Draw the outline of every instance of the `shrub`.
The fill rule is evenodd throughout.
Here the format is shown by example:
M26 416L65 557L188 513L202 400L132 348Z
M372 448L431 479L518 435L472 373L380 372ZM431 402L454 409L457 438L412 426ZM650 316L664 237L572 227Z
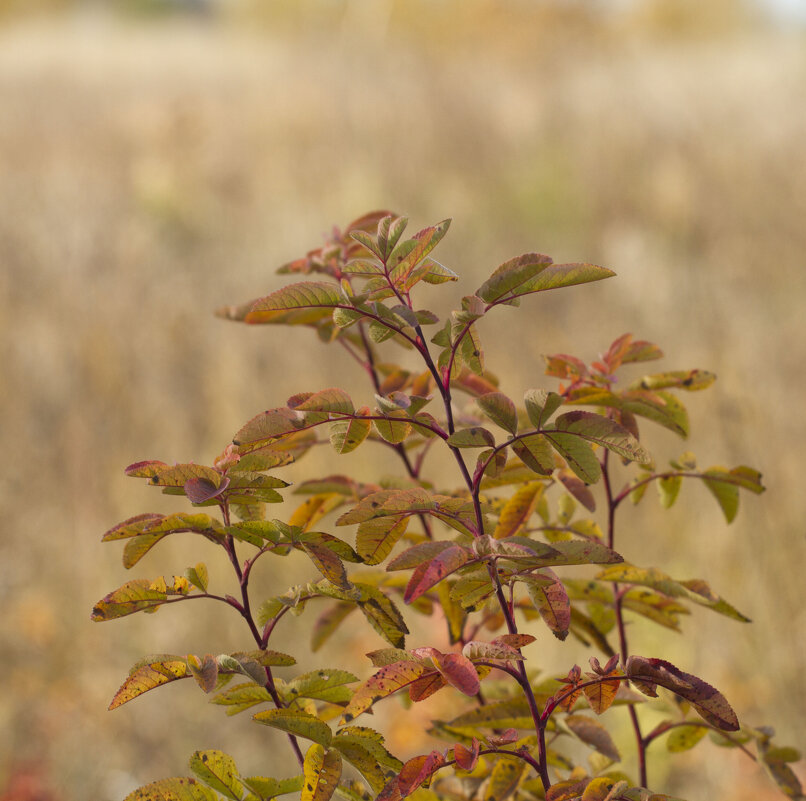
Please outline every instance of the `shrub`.
M562 353L546 357L546 374L560 382L555 390L529 389L521 407L503 392L485 363L477 325L486 315L530 295L611 277L612 271L592 264L555 264L546 256L530 252L503 264L445 320L414 302L424 286L455 282L458 276L429 256L449 228L448 219L404 239L407 219L375 211L279 272L306 277L254 302L219 311L237 322L313 327L323 342L340 344L362 368L375 391L372 405L357 405L342 388L301 392L246 422L211 465L138 461L125 472L191 502L193 512L139 514L110 529L103 541L125 540L123 565L130 569L163 538L191 531L214 545L231 565L237 590L234 596L208 586L208 569L201 561L178 577L130 580L97 603L91 617L100 622L200 597L230 606L244 621L252 637L249 650L223 655L161 655L138 662L112 700L112 709L166 683L190 677L230 714L258 708L253 720L278 730L300 765L292 777L243 777L228 754L212 750L195 752L189 764L196 778L166 778L135 791L128 799L261 801L292 793L308 801L414 798L418 801L533 799L600 801L667 799L649 792L645 752L663 737L671 753L692 748L705 738L756 757L788 796L804 797L789 764L800 754L772 743L772 730L742 726L724 695L704 680L661 658L641 656L630 649L625 622L631 616L674 632L693 604L737 620L748 619L701 580L678 580L657 568L634 565L616 550L617 514L628 501L637 505L654 484L663 507L673 506L684 481L699 481L714 496L729 524L737 514L740 492L762 493L761 475L749 466L700 468L691 452L659 468L641 442L648 422L686 438L690 424L679 394L708 388L715 376L703 370L665 371L625 378L624 371L662 357L659 347L624 334L592 364ZM277 624L290 612L317 612L311 652L359 613L384 645L368 654L372 667L360 678L338 667L294 674L295 657L272 648ZM402 761L387 749L383 734L367 726L364 714L396 694L420 703L438 691L454 694L461 711L450 720L434 720L429 733L448 745ZM311 475L293 490L302 501L280 520L266 510L284 501L281 468L327 444L344 456L367 443L379 444L398 467L400 478L361 482L346 475ZM293 557L308 559L317 578L255 604L249 582L258 562ZM590 669L575 664L560 678L537 678L537 636L575 640ZM444 635L437 644L408 647L405 609L444 620ZM633 777L617 767L622 757L604 722L628 714L639 766ZM455 464L454 474L428 477L429 453L446 448ZM409 367L378 359L381 348L404 348ZM663 711L663 721L649 730L641 708L649 702ZM575 764L575 740L593 748L586 765ZM626 469L631 477L621 486L616 474ZM355 528L354 539L330 533Z

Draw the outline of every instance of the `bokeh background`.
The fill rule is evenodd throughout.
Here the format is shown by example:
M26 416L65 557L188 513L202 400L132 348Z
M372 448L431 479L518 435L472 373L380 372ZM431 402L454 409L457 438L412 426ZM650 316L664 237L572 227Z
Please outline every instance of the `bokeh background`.
M301 390L337 385L370 398L346 356L322 348L311 333L235 326L212 317L214 307L258 297L281 285L274 268L318 245L330 228L381 206L408 214L417 228L451 215L453 225L437 256L467 283L429 290L429 306L446 312L504 259L535 249L562 261L592 261L616 269L618 279L536 298L486 324L488 359L514 397L528 387L549 387L540 355L561 351L592 358L625 330L659 343L667 353L663 368L711 368L720 378L709 392L688 396L693 432L690 447L654 430L649 445L663 458L692 447L705 465L747 463L762 469L769 492L744 499L739 519L729 528L702 487L684 487L683 503L663 514L652 497L625 517L619 548L637 564L659 564L678 577L701 577L755 620L750 627L697 611L672 641L644 626L632 633L635 651L665 656L720 687L749 724L773 723L782 743L804 742L806 627L803 468L806 347L806 14L802 3L677 0L550 2L539 0L244 0L228 2L0 0L0 406L2 535L0 539L0 796L7 801L116 801L147 780L183 773L194 748L221 748L235 755L246 773L287 773L287 756L271 731L225 715L184 682L110 713L105 708L133 661L146 652L221 652L248 646L248 632L211 609L177 607L100 626L88 620L93 602L127 579L116 545L100 545L102 531L134 513L177 508L123 475L122 467L139 459L210 462L247 418ZM762 799L779 797L749 759L706 743L680 760L665 789L692 799ZM227 581L204 544L181 536L146 558L133 572L154 577L207 559L214 581ZM344 644L312 658L310 667L339 663L368 675L362 653L380 642L351 629ZM411 756L418 727L394 713L385 720L394 748ZM302 564L297 577L283 562L282 576L263 576L266 596L309 576ZM562 672L588 655L546 648L546 670ZM283 647L299 651L308 637L305 617L285 624ZM358 455L348 467L371 476L375 464ZM324 456L320 472L340 468ZM667 768L652 762L659 785Z

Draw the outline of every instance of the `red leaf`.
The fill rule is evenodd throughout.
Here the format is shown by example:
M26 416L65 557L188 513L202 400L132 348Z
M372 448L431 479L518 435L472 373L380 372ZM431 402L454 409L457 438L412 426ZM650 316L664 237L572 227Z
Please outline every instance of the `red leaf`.
M432 658L437 668L448 683L463 693L471 697L476 695L480 689L479 678L474 665L467 657L460 653L441 654L432 652Z
M435 771L444 764L444 757L437 751L433 751L429 754L418 756L405 763L398 776L398 788L402 797L407 796L424 783L429 780Z
M454 747L454 757L458 766L467 771L472 771L475 767L477 763L480 749L480 743L478 739L474 737L472 741L472 749L469 749L457 742Z
M444 578L464 565L469 559L470 555L466 549L456 544L444 550L431 560L421 564L415 569L405 590L404 599L405 603L411 603Z

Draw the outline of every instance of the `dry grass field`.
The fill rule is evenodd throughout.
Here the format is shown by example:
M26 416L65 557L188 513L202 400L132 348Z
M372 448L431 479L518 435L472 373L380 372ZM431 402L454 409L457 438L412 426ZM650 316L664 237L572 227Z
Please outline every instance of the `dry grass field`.
M320 3L234 4L230 13L183 17L115 17L95 11L28 18L10 12L0 30L0 494L4 520L0 540L0 799L34 801L2 790L30 773L58 801L115 801L146 780L182 773L194 748L223 748L251 771L285 770L272 733L205 704L194 686L169 687L112 713L105 708L130 665L145 652L226 652L248 642L210 609L194 620L187 606L100 626L88 620L93 602L127 579L117 547L99 544L102 531L134 513L172 508L121 472L135 460L208 461L247 418L301 390L337 385L369 397L347 358L322 349L312 335L234 326L212 317L214 307L259 296L282 284L274 268L320 243L322 233L375 207L398 209L420 227L451 215L454 223L438 257L467 283L433 291L433 306L446 311L502 261L527 250L610 266L617 279L533 300L483 328L490 363L515 397L528 387L548 386L540 354L563 351L591 358L625 330L662 345L667 369L702 367L719 374L714 389L690 397L692 442L702 464L753 464L763 472L768 493L743 499L743 510L730 528L699 486L684 489L682 504L663 514L652 498L630 513L620 549L636 564L662 564L673 575L702 577L755 621L750 627L702 613L685 622L685 636L666 641L648 628L632 635L646 652L665 656L722 688L746 722L775 724L782 742L801 746L806 735L806 552L803 465L806 452L806 40L793 32L755 29L726 2L692 19L656 2L652 12L600 17L527 3L441 2ZM705 744L684 758L666 788L693 801L778 798L750 760ZM203 558L197 542L179 537L136 567L144 575L171 573ZM321 655L366 670L359 655L376 644L355 636L349 651ZM686 448L660 432L650 446L667 458ZM569 656L546 650L546 669L567 671ZM398 723L393 740L404 753L414 732Z

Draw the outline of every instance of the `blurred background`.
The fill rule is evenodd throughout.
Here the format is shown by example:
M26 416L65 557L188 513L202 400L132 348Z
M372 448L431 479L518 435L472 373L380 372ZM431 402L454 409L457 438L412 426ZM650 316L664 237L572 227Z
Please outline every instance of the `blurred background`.
M178 508L123 474L123 466L140 459L211 462L246 419L300 391L339 385L372 402L348 357L320 346L312 333L232 325L211 316L214 307L262 296L285 282L274 269L319 244L330 229L379 206L410 215L413 231L450 215L454 222L436 257L461 275L463 284L428 289L423 303L446 312L506 258L535 249L562 261L592 261L615 269L616 280L535 298L490 320L482 331L490 363L514 398L528 387L549 387L540 354L566 351L590 360L624 331L660 344L668 356L656 369L708 368L719 375L714 389L684 398L693 418L691 444L647 428L647 443L663 459L690 447L704 464L752 464L764 473L766 495L742 497L743 510L730 528L701 487L685 487L679 506L662 514L653 496L625 513L619 549L636 564L658 564L678 578L702 577L755 621L750 627L696 611L673 640L643 625L631 634L635 651L668 658L722 689L747 723L775 725L782 744L804 742L806 630L803 463L806 347L806 4L801 0L579 0L305 0L0 0L0 433L2 437L0 571L0 797L6 801L117 801L141 783L187 772L187 758L196 747L232 752L245 773L288 773L275 734L206 704L197 687L183 681L110 713L105 709L131 664L145 652L218 653L249 646L248 632L213 609L183 606L102 626L89 621L92 603L131 577L181 573L186 565L207 559L214 582L228 579L209 548L190 536L173 538L127 575L116 544L100 545L102 532L135 513ZM779 795L748 759L705 742L678 760L679 772L666 778L663 760L651 763L657 786L690 799L773 799ZM310 667L340 664L367 675L364 653L382 642L352 629L342 645L311 657ZM386 723L393 749L411 757L419 723L405 722L390 702ZM325 455L321 467L303 459L299 476L339 469L374 474L364 455L340 464ZM306 646L310 621L287 620L282 647L296 653ZM545 668L562 673L587 653L545 649ZM302 563L297 576L261 577L266 596L311 577Z

